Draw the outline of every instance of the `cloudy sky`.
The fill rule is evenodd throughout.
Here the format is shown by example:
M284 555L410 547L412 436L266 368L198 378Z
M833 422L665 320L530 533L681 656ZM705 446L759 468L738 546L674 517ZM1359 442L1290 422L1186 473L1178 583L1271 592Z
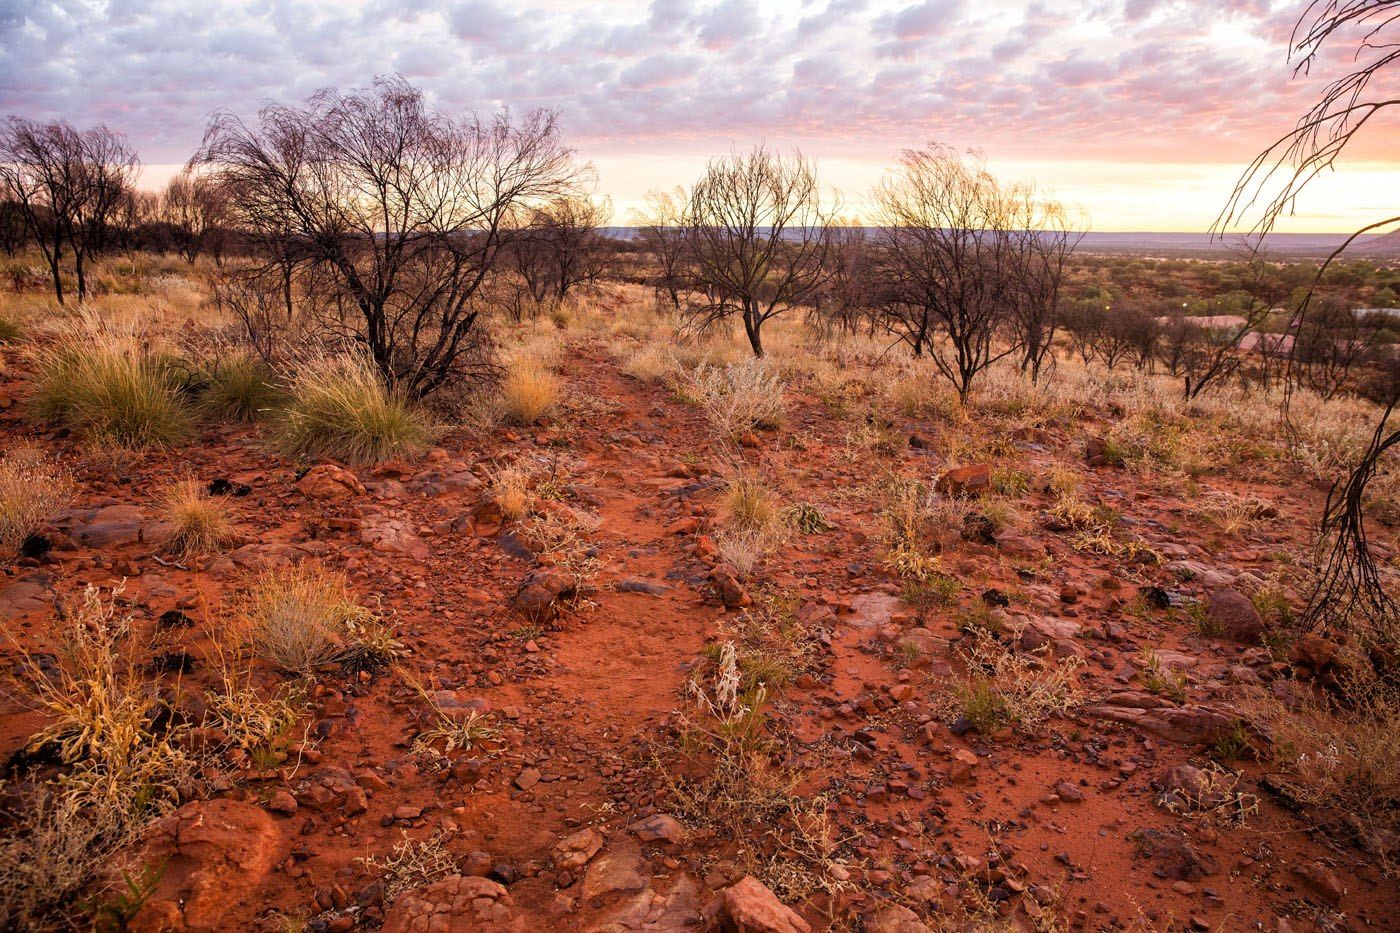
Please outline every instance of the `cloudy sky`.
M824 183L843 188L851 210L900 149L932 140L984 152L994 170L1009 179L1030 180L1087 210L1097 230L1201 230L1209 226L1244 162L1288 127L1316 96L1317 80L1293 80L1285 56L1288 32L1304 0L1083 0L600 0L572 3L561 0L173 0L0 0L0 111L84 124L102 121L129 134L156 184L193 151L210 112L221 106L251 116L262 100L297 101L322 86L363 86L376 74L401 72L446 109L558 108L571 143L598 167L601 188L617 203L620 223L646 190L692 181L708 156L763 142L816 156ZM1378 200L1400 191L1400 124L1372 130L1343 171L1315 186L1284 230L1340 232L1375 217Z

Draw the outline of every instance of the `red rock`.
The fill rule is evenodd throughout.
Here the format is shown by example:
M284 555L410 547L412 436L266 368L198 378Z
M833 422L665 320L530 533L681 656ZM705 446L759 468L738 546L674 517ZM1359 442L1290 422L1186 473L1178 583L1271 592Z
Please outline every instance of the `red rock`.
M976 754L966 749L959 749L954 752L952 761L948 770L949 779L954 783L967 783L972 779L973 773L979 762Z
M1319 862L1312 861L1295 866L1293 871L1310 893L1332 906L1339 906L1345 894L1345 887L1335 873Z
M577 592L575 580L568 574L542 567L526 575L512 601L514 608L528 620L541 623L553 621L558 616L561 603L573 598Z
M991 469L989 465L981 464L948 470L936 480L935 490L945 495L954 496L977 495L989 489L991 481Z
M1212 593L1208 600L1205 611L1208 619L1227 637L1236 642L1254 645L1262 643L1264 631L1262 619L1251 601L1236 589L1226 588Z
M227 799L189 802L157 823L148 834L137 864L163 865L159 883L128 929L135 931L171 930L170 920L178 919L175 929L200 930L225 929L227 917L246 900L249 891L257 891L273 867L286 857L281 851L281 837L271 816L255 805Z
M524 919L519 916L512 899L504 886L485 877L454 875L421 887L409 890L397 898L385 919L381 933L453 933L469 931L473 933L522 933L527 928Z
M752 876L746 876L719 894L706 908L704 914L708 928L726 933L810 933L811 927L801 916L781 902L772 891Z
M584 867L601 849L605 840L603 834L595 827L588 827L561 840L554 848L554 866L560 869L574 870Z
M357 497L365 495L365 488L355 475L337 465L329 463L324 463L314 466L298 480L296 485L301 492L312 499L328 501Z

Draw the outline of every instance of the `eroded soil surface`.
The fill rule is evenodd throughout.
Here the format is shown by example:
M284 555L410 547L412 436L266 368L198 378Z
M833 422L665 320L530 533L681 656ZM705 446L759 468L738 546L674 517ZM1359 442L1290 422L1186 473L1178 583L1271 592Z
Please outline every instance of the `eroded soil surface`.
M1047 426L1013 437L1010 455L1027 474L1063 466L1083 473L1083 499L1118 511L1122 528L1158 551L1162 564L1080 550L1041 518L1053 494L1027 488L1013 527L945 550L942 568L961 585L946 603L921 610L902 599L870 493L888 471L934 479L952 466L935 453L948 422L895 418L893 450L855 448L821 399L793 391L787 425L731 449L717 445L702 413L664 388L622 374L599 337L579 336L565 349L566 411L545 428L446 433L426 458L352 471L364 488L300 479L296 466L269 453L254 427L210 428L191 446L120 462L83 455L81 441L44 432L22 413L28 388L22 362L10 371L0 444L36 444L78 467L79 498L54 527L52 553L23 561L0 580L0 609L24 630L39 631L88 584L117 588L143 627L178 609L195 624L162 636L195 659L182 681L187 696L213 676L207 652L250 573L311 560L345 570L358 596L390 613L409 653L401 663L443 705L484 711L495 734L446 758L413 750L430 710L401 672L319 678L280 762L239 761L214 799L189 802L147 842L165 873L133 927L253 930L274 914L309 919L313 929L680 929L703 923L755 930L940 928L971 916L1092 929L1395 929L1400 893L1373 857L1314 813L1292 813L1269 787L1267 764L1244 757L1226 764L1243 776L1227 800L1205 809L1162 804L1184 799L1219 747L1238 736L1242 690L1300 690L1289 665L1243 633L1204 637L1179 605L1226 591L1250 592L1279 569L1278 554L1302 552L1323 497L1289 463L1261 458L1200 477L1200 487L1271 502L1278 515L1238 533L1206 528L1192 514L1181 482L1085 463L1085 445L1104 425ZM793 769L798 795L829 816L827 864L785 863L758 825L737 838L679 805L671 783L704 770L676 736L680 711L694 707L685 687L712 646L765 605L802 629L806 668L769 694L765 767ZM990 617L1013 627L1021 647L1081 661L1077 707L1033 729L970 730L947 701L962 672L959 620L978 605L1004 602ZM481 507L491 476L503 462L524 463L556 481L553 501L586 517L590 586L549 622L523 618L512 598L539 561L517 528ZM738 468L761 475L788 501L818 504L832 529L790 536L726 608L713 579L716 498ZM156 489L183 475L249 487L232 501L243 543L194 570L172 564L153 549ZM362 860L437 834L461 871L386 902L383 875ZM0 719L0 753L11 756L43 719L8 702ZM1150 663L1171 689L1149 690L1143 671ZM754 875L797 913L785 909L744 876ZM284 678L258 670L256 684L270 690Z

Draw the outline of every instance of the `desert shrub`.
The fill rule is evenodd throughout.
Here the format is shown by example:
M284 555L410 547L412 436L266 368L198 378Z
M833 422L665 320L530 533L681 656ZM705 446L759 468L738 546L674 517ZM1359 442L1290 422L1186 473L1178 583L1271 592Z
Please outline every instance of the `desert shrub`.
M969 627L959 654L968 671L965 676L953 684L952 695L958 703L952 712L965 717L985 733L1010 725L1032 732L1049 717L1066 714L1077 705L1079 692L1076 673L1083 663L1079 658L1052 659L1045 651L1026 654L1019 653L1002 644L993 632L983 627Z
M39 354L34 407L38 415L100 442L127 449L159 448L178 444L190 435L194 420L184 391L183 368L175 365L169 356L152 351L134 338L89 328L70 334Z
M345 357L322 360L299 371L291 386L291 398L279 414L274 433L277 444L284 454L302 460L333 458L356 464L373 463L396 455L417 452L427 445L432 433L424 415L401 394L385 387L375 369L359 358Z
M1275 762L1281 772L1272 780L1297 802L1314 809L1315 815L1334 828L1344 828L1357 836L1367 848L1393 866L1399 853L1392 842L1400 830L1400 706L1393 690L1370 684L1353 686L1349 704L1310 702L1291 710L1273 702L1261 712L1272 738Z
M0 837L0 927L9 930L80 929L87 925L78 904L83 893L92 896L108 886L101 880L108 861L116 850L134 838L136 827L118 810L109 806L92 807L88 801L46 787L36 791L17 820Z
M730 481L720 496L719 504L722 521L732 529L743 532L760 532L773 527L780 517L780 507L776 493L758 478L739 474Z
M72 485L67 475L38 458L28 458L13 452L0 462L0 562L7 561L19 553L26 540L41 529L49 516L65 506L71 497Z
M799 533L804 535L821 534L831 530L835 527L826 517L820 507L814 503L803 502L792 504L782 510L782 517L785 523Z
M524 426L535 424L547 415L558 402L561 385L559 377L537 358L532 356L524 356L510 364L501 386L501 397L502 415L508 423Z
M58 782L35 789L19 818L0 839L0 924L9 929L46 929L74 922L79 893L104 887L99 873L112 853L134 838L148 821L174 808L192 782L198 763L172 730L160 727L162 702L154 685L143 677L137 663L141 648L134 634L131 616L118 610L116 601L89 587L75 608L42 634L39 646L28 648L33 632L20 641L10 630L5 633L18 649L13 695L40 713L46 724L25 746L30 752L51 749L65 768Z
M275 408L284 398L270 367L254 356L242 355L221 361L212 366L208 374L208 382L199 398L199 409L204 416L215 420L237 422L250 422L258 419Z
M390 905L405 892L458 873L457 860L446 846L443 832L439 831L422 840L411 840L406 837L384 856L371 856L361 859L367 868L382 876L384 884L384 903Z
M357 628L373 621L373 614L354 600L343 577L337 574L306 566L270 572L254 582L249 591L247 612L250 642L255 653L281 670L297 674L310 674L323 665L339 661L353 646Z
M233 539L233 529L226 500L209 495L200 483L193 479L184 479L171 484L161 495L160 518L169 529L162 546L181 560L219 551Z
M775 429L781 427L786 417L786 404L782 380L762 361L753 360L721 366L700 365L695 369L684 387L685 393L701 405L718 434L727 439L736 439L756 429Z

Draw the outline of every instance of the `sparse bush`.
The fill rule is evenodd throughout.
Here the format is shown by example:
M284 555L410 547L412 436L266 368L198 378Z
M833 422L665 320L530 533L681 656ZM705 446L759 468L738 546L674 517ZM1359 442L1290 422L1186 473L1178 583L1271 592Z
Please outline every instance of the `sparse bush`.
M533 425L546 416L558 402L561 384L559 377L538 359L528 356L518 359L510 365L501 387L502 414L509 423L524 426Z
M367 363L357 358L345 357L318 361L299 371L291 387L291 399L280 413L274 436L279 447L286 455L302 460L334 458L355 464L371 463L423 449L430 440L431 430L423 415L398 392L385 388L377 372Z
M697 367L684 387L686 394L701 405L718 433L724 438L734 440L756 429L778 429L786 419L786 404L782 380L761 360L750 360L718 367L705 365Z
M443 834L440 830L428 838L416 841L405 838L384 857L370 856L363 859L364 865L384 878L384 904L390 905L405 892L458 872L457 860L446 847Z
M55 512L64 507L71 497L72 485L66 474L48 465L41 459L23 457L14 452L0 462L0 562L8 561L20 552L26 541L43 527L43 523Z
M1393 868L1400 853L1393 841L1400 832L1400 710L1393 693L1375 684L1354 686L1349 706L1311 702L1292 710L1273 702L1260 712L1272 736L1275 761L1281 772L1273 782L1297 802L1311 808L1324 825L1353 833L1367 850Z
M273 410L283 399L283 394L271 369L260 360L250 355L240 355L221 361L214 365L208 375L208 382L199 399L199 409L204 416L215 420L235 422L253 422Z
M270 572L255 581L249 592L248 621L251 644L256 654L281 670L306 676L323 665L338 661L354 642L357 628L371 621L374 615L354 600L343 577L330 572L303 566L288 570Z
M724 531L718 534L715 539L716 549L720 561L732 567L740 580L746 580L750 578L760 562L771 552L773 545L771 537L764 531Z
M14 675L15 696L45 716L46 724L25 746L30 752L51 748L66 769L57 784L37 788L19 819L0 839L0 924L9 929L39 929L76 923L77 894L103 886L99 874L111 854L133 839L146 822L174 808L193 779L198 764L171 729L160 727L162 702L153 684L140 677L131 616L117 610L116 602L90 587L72 612L62 617L35 651L26 646L34 634L5 633L20 653Z
M185 479L173 483L164 491L161 501L161 519L169 529L164 542L165 549L180 559L187 559L219 551L233 539L234 534L226 501L209 495L197 480Z
M7 930L80 929L86 925L77 905L84 890L91 894L112 854L134 836L134 828L121 812L109 806L91 806L89 801L45 787L35 792L18 820L0 836L0 926Z
M1014 725L1032 732L1047 718L1067 713L1077 705L1079 690L1076 675L1083 662L1075 657L1053 659L1044 651L1027 654L1018 653L1003 645L990 630L971 629L959 653L969 673L954 687L953 695L957 701L956 712L974 722L983 732L991 732L1007 725Z

